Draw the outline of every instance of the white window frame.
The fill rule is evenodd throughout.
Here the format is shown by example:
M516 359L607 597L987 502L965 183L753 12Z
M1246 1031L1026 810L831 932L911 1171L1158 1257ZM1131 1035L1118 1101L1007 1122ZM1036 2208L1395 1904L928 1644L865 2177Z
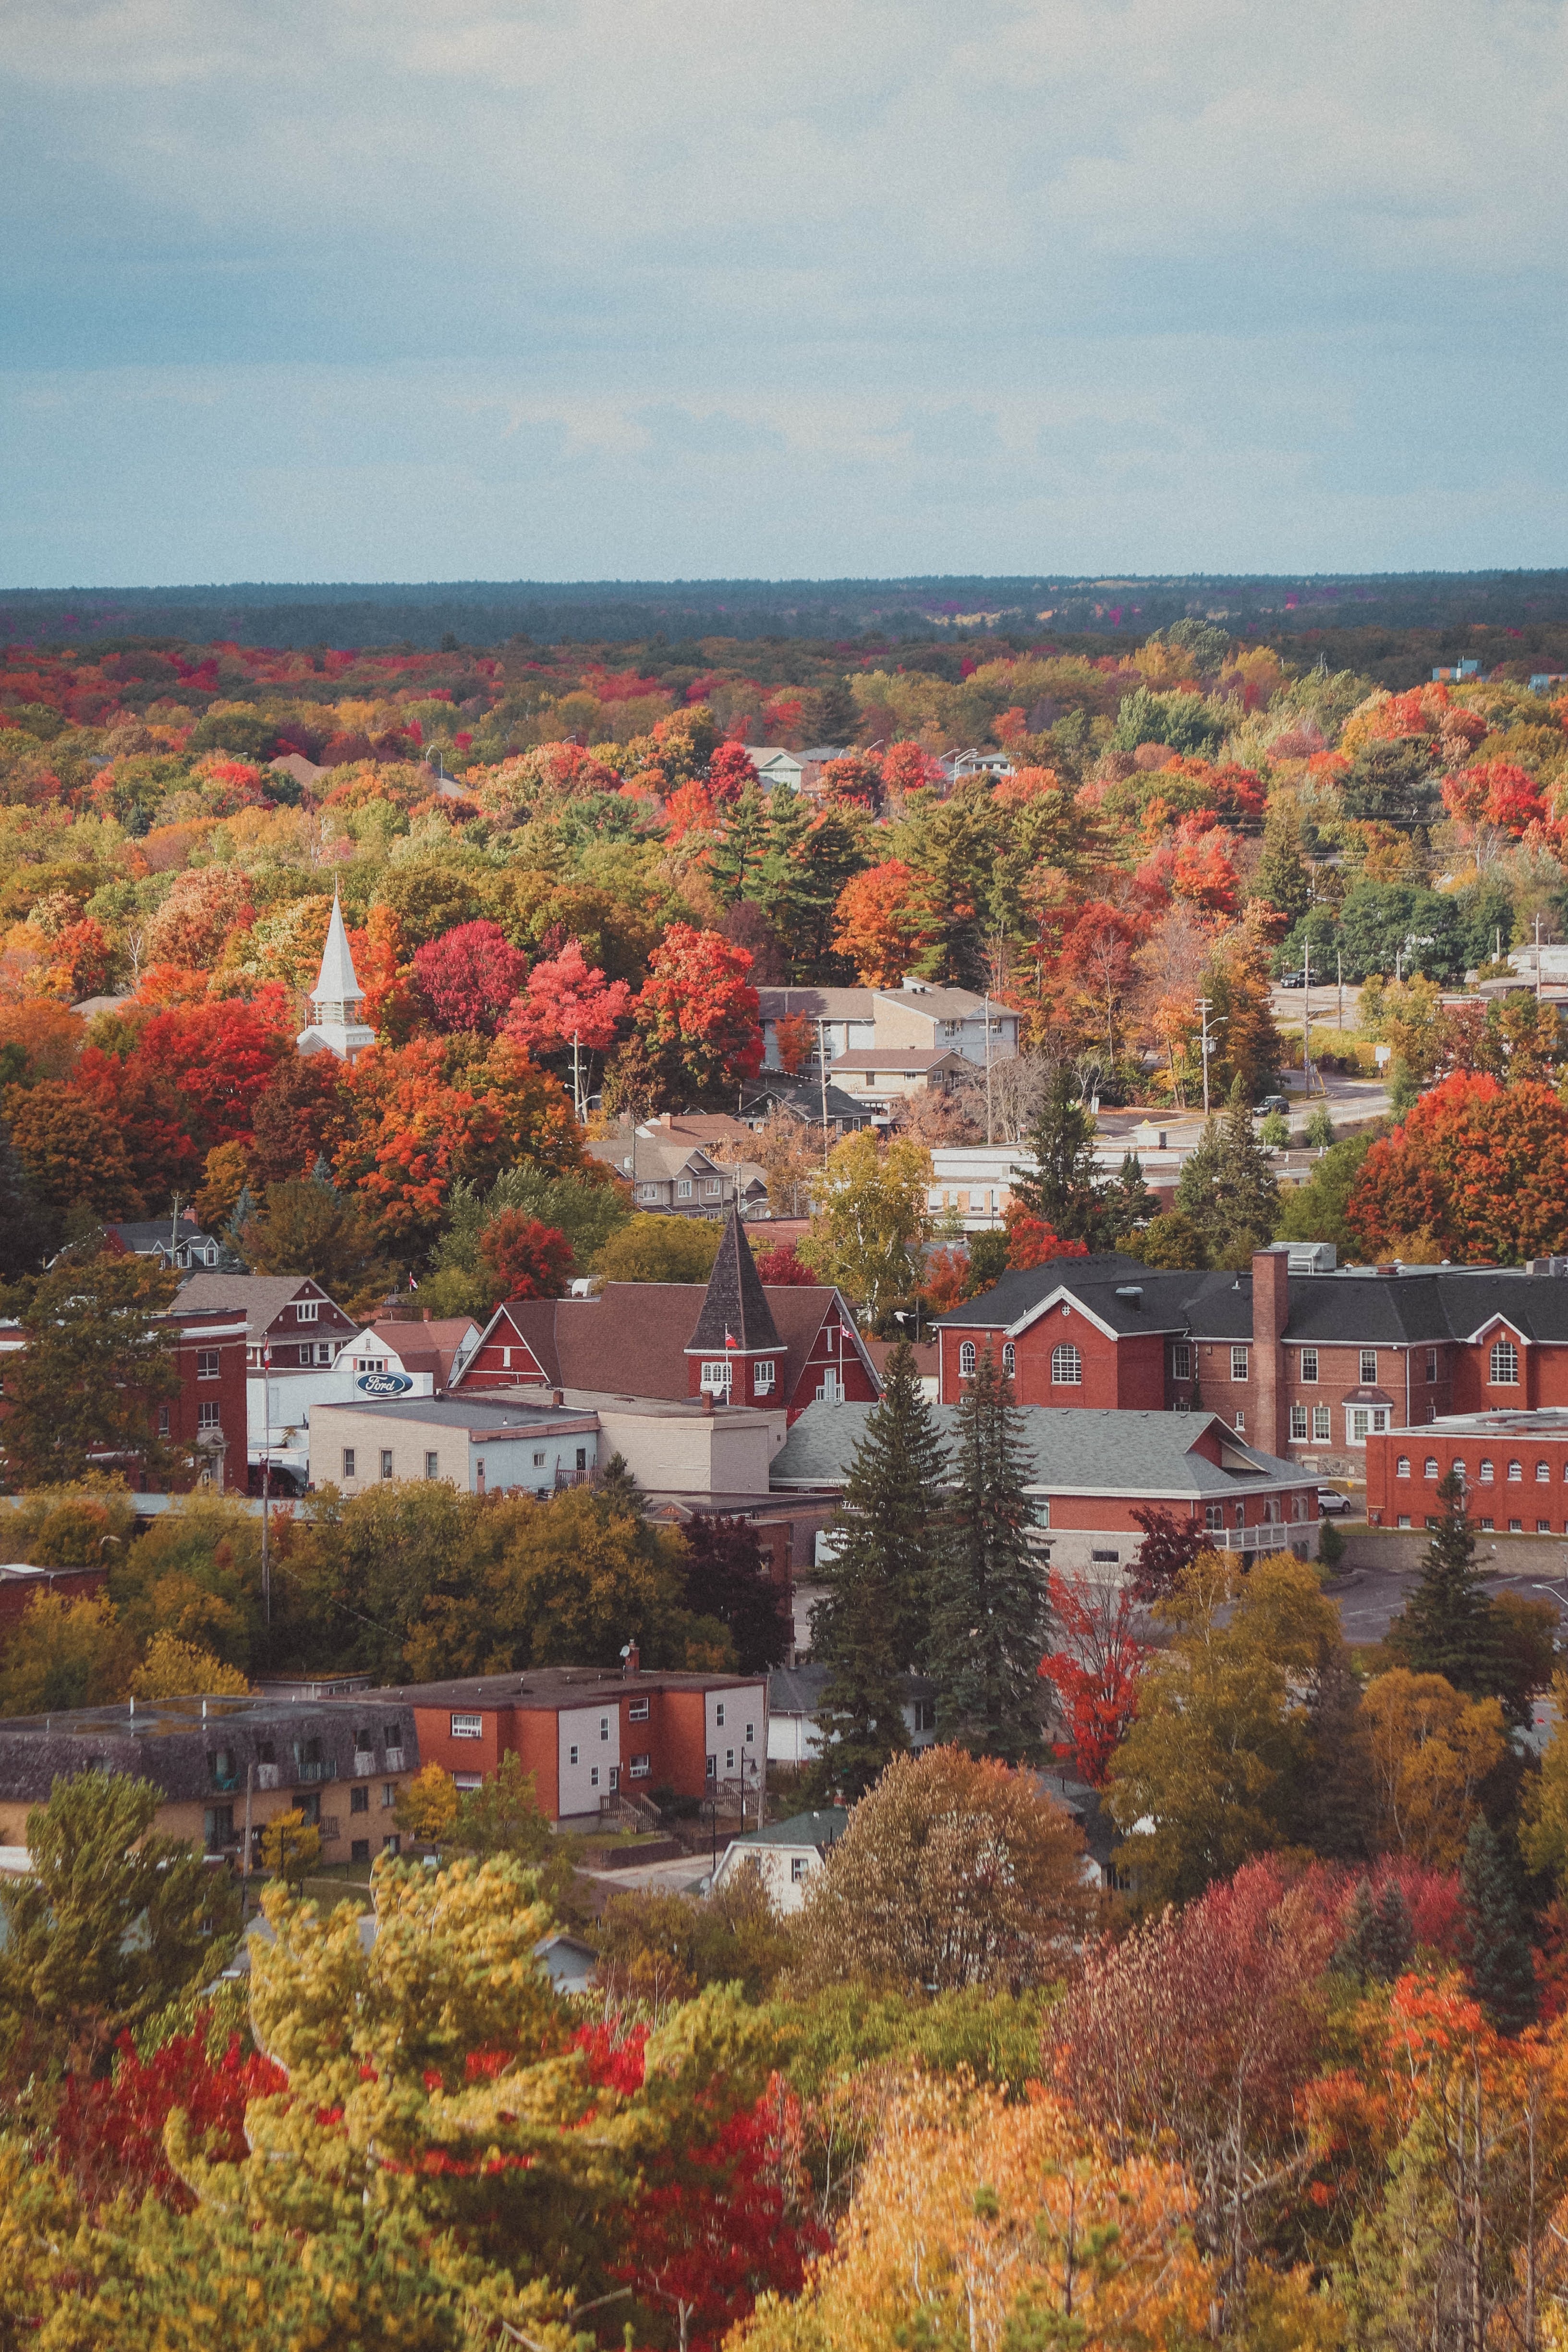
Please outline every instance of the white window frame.
M1313 1443L1331 1443L1331 1408L1326 1404L1313 1406Z
M1493 1386L1518 1386L1520 1368L1518 1347L1513 1340L1504 1338L1494 1342L1489 1351L1488 1384Z
M1230 1377L1233 1382L1246 1382L1248 1378L1249 1350L1246 1346L1233 1344L1230 1350Z
M484 1728L483 1715L452 1711L449 1717L449 1736L453 1738L482 1738Z
M1317 1347L1304 1348L1300 1350L1300 1383L1308 1385L1317 1385L1320 1377L1319 1352Z
M1289 1438L1291 1442L1306 1442L1309 1434L1309 1421L1308 1409L1305 1404L1294 1403L1289 1406Z
M1376 1349L1361 1348L1358 1352L1359 1361L1359 1385L1376 1386L1378 1376L1377 1355Z
M628 1722L645 1722L650 1719L650 1703L647 1697L631 1700L628 1704L627 1717Z
M700 1391L728 1398L731 1392L732 1381L732 1362L729 1357L716 1360L706 1360L700 1364Z
M1002 1364L1005 1376L1010 1379L1016 1375L1016 1344L1011 1341L1005 1341L1002 1352Z
M771 1393L775 1384L775 1363L772 1360L757 1362L753 1369L753 1392L757 1395Z
M677 1183L677 1197L682 1199L689 1199L692 1197L693 1189L692 1181L689 1178L680 1178Z
M1174 1380L1188 1381L1192 1375L1192 1349L1190 1341L1181 1341L1173 1343L1172 1375Z
M220 1351L216 1349L197 1350L197 1381L216 1381L220 1377L221 1366Z
M958 1359L959 1378L963 1379L973 1378L975 1372L977 1359L975 1343L967 1339L960 1344Z
M320 1320L321 1301L312 1299L306 1299L295 1302L295 1316L298 1323L311 1323Z
M222 1433L221 1405L216 1398L201 1401L198 1409L198 1434Z
M1051 1359L1051 1386L1082 1386L1082 1353L1074 1342L1063 1342L1053 1348Z

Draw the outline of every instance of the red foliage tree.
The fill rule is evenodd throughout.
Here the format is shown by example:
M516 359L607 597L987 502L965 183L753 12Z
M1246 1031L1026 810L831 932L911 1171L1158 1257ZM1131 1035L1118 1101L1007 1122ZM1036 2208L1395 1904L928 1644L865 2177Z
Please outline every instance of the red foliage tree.
M758 1255L756 1262L758 1272L764 1285L785 1286L814 1286L821 1281L820 1274L799 1260L794 1241Z
M1512 1263L1561 1252L1568 1242L1568 1109L1551 1087L1526 1078L1504 1087L1489 1075L1457 1072L1419 1098L1400 1127L1373 1145L1349 1199L1346 1219L1363 1248L1374 1260L1397 1255L1415 1235L1428 1238L1453 1260Z
M352 1108L342 1085L342 1066L331 1052L286 1058L254 1101L251 1159L254 1181L258 1185L298 1179L310 1172L319 1155L331 1161L346 1136Z
M757 772L750 754L742 744L727 740L716 749L709 764L708 790L713 803L720 806L737 799L744 789L758 782Z
M216 2161L240 2161L248 2153L243 2129L247 2102L287 2088L287 2076L263 2055L243 2057L237 2034L216 2061L208 2053L207 2035L199 2023L195 2032L172 2036L143 2062L128 2033L119 2040L112 2075L99 2077L76 2073L68 2077L54 2123L51 2152L58 2167L90 2208L108 2203L123 2191L137 2200L145 2192L183 2212L192 2210L195 2200L173 2172L163 2150L163 2126L175 2107L185 2110L192 2134Z
M1054 1744L1058 1759L1071 1761L1082 1778L1096 1787L1103 1785L1111 1758L1134 1718L1140 1678L1149 1652L1135 1630L1136 1599L1129 1585L1112 1587L1080 1577L1053 1573L1049 1580L1050 1606L1063 1645L1042 1658L1038 1674L1056 1690L1066 1734Z
M269 987L251 1002L222 1000L167 1006L129 1024L124 1050L84 1047L68 1085L102 1119L119 1127L134 1182L151 1202L160 1202L174 1187L193 1186L215 1145L245 1139L251 1132L255 1105L294 1045L281 990Z
M430 1005L437 1027L447 1033L468 1031L493 1035L526 972L526 958L511 946L495 922L481 919L457 926L415 950L414 971L420 990Z
M1061 1238L1045 1221L1029 1213L1020 1202L1011 1201L1004 1213L1004 1223L1007 1242L1006 1264L1010 1270L1029 1270L1060 1258L1088 1255L1088 1244L1080 1240Z
M759 997L749 978L752 958L719 933L678 922L669 926L651 961L647 979L635 1003L637 1024L659 1060L679 1069L696 1092L756 1075L763 1059Z
M806 1067L817 1037L816 1024L807 1015L787 1013L778 1018L774 1027L774 1036L781 1066L787 1076L798 1076Z
M626 981L606 982L603 968L588 965L579 940L570 938L556 957L541 960L529 975L525 992L515 998L505 1019L504 1033L538 1056L571 1050L574 1034L584 1051L607 1049L631 1009L632 992Z
M564 1234L515 1209L501 1211L479 1234L479 1255L493 1305L508 1299L563 1297L576 1268L572 1246Z
M1168 1512L1157 1507L1134 1509L1131 1516L1144 1534L1129 1587L1137 1600L1147 1602L1164 1598L1171 1591L1179 1574L1207 1547L1207 1533L1191 1522L1184 1524Z

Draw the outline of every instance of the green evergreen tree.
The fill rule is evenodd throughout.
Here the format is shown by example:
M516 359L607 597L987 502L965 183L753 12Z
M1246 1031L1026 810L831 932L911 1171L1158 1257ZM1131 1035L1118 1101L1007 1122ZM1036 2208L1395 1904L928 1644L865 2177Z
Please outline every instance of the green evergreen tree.
M1363 1875L1357 1885L1340 1943L1333 1955L1333 1966L1343 1974L1365 1980L1376 1973L1372 1960L1376 1935L1376 1914L1369 1879Z
M1079 1099L1071 1069L1064 1061L1053 1066L1046 1099L1027 1139L1034 1166L1011 1171L1012 1195L1027 1213L1043 1221L1063 1240L1081 1240L1092 1249L1102 1246L1111 1227L1111 1214L1105 1190L1098 1179L1094 1160L1095 1119Z
M850 1465L837 1525L837 1554L822 1572L826 1592L813 1616L813 1656L830 1669L819 1712L825 1745L814 1782L821 1792L841 1789L852 1801L875 1781L891 1755L908 1748L900 1677L921 1661L928 1641L934 1560L947 1460L908 1341L900 1341L889 1360L882 1399L870 1413Z
M768 804L757 785L748 784L725 815L722 835L709 855L709 870L721 903L727 908L752 893L752 885L761 869L770 841Z
M752 870L748 894L760 906L782 940L788 961L787 979L793 984L832 980L851 970L846 960L830 950L837 902L846 882L868 862L841 812L830 808L818 812L805 795L779 786L769 798L766 850Z
M1485 1817L1479 1815L1471 1827L1461 1861L1460 1876L1463 1901L1471 1937L1470 1976L1476 1994L1491 2022L1502 2032L1514 2035L1534 2021L1538 2007L1538 1988L1531 1943L1525 1928L1523 1914L1503 1846Z
M1392 1983L1407 1969L1415 1948L1415 1936L1408 1906L1398 1883L1391 1878L1387 1881L1378 1900L1372 1948L1372 1972L1382 1981Z
M1160 1213L1160 1202L1146 1182L1138 1153L1129 1150L1106 1195L1107 1223L1111 1235L1119 1245L1128 1236L1151 1223Z
M1038 1667L1048 1633L1047 1576L1044 1561L1026 1538L1033 1515L1024 1489L1026 1474L1019 1415L995 1352L987 1345L956 1409L953 1484L937 1556L929 1668L939 1685L938 1724L942 1736L975 1753L1018 1763L1038 1756L1041 1743L1037 1713Z
M13 1143L9 1121L0 1116L0 1280L7 1281L38 1271L50 1250L57 1245L60 1235L60 1219L37 1201Z
M859 708L847 677L841 677L830 680L812 695L810 712L816 744L844 746L852 744L860 722Z
M1475 1538L1463 1480L1451 1470L1438 1484L1436 1494L1441 1516L1422 1560L1420 1579L1405 1609L1388 1628L1384 1644L1399 1664L1415 1673L1438 1675L1472 1697L1495 1695L1499 1680L1499 1642L1493 1605L1483 1590L1475 1564Z
M1265 1246L1272 1236L1279 1208L1279 1188L1266 1150L1254 1133L1252 1112L1240 1077L1233 1085L1224 1121L1210 1120L1184 1170L1176 1190L1173 1206L1193 1220L1216 1265L1245 1267L1255 1249Z
M1312 902L1311 876L1301 853L1300 822L1291 813L1271 816L1265 828L1262 852L1251 892L1293 923L1307 913Z

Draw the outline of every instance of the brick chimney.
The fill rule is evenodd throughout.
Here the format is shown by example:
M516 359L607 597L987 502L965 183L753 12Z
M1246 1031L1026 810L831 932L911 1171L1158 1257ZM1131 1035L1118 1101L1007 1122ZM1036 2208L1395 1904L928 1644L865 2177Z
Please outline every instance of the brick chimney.
M1251 1384L1257 1426L1247 1433L1264 1451L1283 1456L1288 1449L1288 1426L1282 1338L1289 1315L1289 1257L1287 1251L1256 1251L1252 1260L1252 1320L1253 1377Z

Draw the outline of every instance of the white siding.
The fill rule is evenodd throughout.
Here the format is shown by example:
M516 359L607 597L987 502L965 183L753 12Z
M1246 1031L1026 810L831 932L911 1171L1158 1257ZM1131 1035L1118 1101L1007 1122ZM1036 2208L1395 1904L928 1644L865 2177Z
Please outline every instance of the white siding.
M561 1711L558 1717L558 1744L559 1803L563 1816L594 1813L617 1783L620 1760L620 1715L614 1703Z

